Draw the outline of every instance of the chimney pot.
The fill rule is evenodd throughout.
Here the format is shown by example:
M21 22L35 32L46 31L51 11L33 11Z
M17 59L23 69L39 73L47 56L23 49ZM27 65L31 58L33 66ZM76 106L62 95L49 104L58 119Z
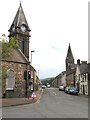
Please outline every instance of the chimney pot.
M80 65L80 59L77 60L77 65Z

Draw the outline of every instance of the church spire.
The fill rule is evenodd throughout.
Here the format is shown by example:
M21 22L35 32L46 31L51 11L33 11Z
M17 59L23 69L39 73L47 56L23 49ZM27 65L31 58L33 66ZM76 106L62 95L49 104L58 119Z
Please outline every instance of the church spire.
M69 45L66 58L66 72L68 73L74 65L74 60L71 48L70 43L69 44Z
M67 53L67 57L65 58L71 58L72 57L73 59L73 56L70 44L69 42L68 52Z

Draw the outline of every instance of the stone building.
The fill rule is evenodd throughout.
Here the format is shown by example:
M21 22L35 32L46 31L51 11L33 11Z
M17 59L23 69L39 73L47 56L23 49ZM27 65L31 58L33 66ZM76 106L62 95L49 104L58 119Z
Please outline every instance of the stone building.
M75 78L76 68L72 69L66 76L66 86L71 86L75 87Z
M64 85L62 86L66 87L66 71L64 71L60 74L62 75L61 80L61 84L59 85Z
M2 91L3 97L13 97L11 98L16 97L27 97L28 95L28 91L30 83L30 80L25 80L24 77L24 72L25 70L29 70L33 71L34 75L33 79L36 81L36 72L34 68L30 65L29 57L29 53L30 31L31 31L28 24L22 7L21 2L20 5L18 9L15 17L10 27L9 31L9 43L11 39L10 38L13 37L14 37L17 42L18 46L18 48L14 48L12 49L12 53L10 57L9 58L0 60L0 61L2 68L4 71L6 75L6 77L2 79Z
M75 86L75 76L76 66L74 62L74 59L71 48L70 43L69 44L69 45L66 58L65 62L66 64L66 86Z
M57 87L57 88L61 85L65 86L66 88L66 71L61 72L59 75L56 76L54 82L53 80L52 85L53 87Z
M20 50L21 49L13 49L12 52L13 53L11 57L10 55L10 58L6 60L2 60L1 64L2 66L2 70L3 68L6 74L6 77L2 79L2 92L5 97L26 97L27 93L27 84L26 82L28 81L24 80L24 71L29 67L29 63L28 59L24 56Z

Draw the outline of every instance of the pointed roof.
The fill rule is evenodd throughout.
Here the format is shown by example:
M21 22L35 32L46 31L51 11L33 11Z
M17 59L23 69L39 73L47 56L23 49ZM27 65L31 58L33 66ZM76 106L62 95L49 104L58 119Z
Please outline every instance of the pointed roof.
M72 57L73 59L73 56L70 44L69 42L68 52L67 53L67 57L65 58L69 58Z
M20 5L17 12L15 17L11 26L14 25L15 27L19 27L23 24L26 25L28 30L30 30L30 29L27 22L24 12L20 1ZM10 28L11 28L11 27L10 26Z

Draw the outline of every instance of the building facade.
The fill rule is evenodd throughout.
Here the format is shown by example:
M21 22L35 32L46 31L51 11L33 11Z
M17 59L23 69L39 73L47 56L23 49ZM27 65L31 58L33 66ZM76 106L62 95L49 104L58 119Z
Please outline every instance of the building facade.
M4 76L3 78L2 76L2 96L7 98L8 97L26 97L27 95L27 91L28 87L27 89L28 80L27 82L24 78L24 71L28 68L29 70L29 66L30 64L27 58L23 55L22 54L20 50L18 49L13 49L12 52L13 53L11 57L7 59L3 59L1 62L2 71L3 71L5 75Z
M74 58L72 52L70 44L69 45L66 58L65 62L66 64L66 86L75 86L75 76L76 66L74 62Z
M21 2L20 5L18 9L15 17L10 27L9 32L9 42L11 42L11 40L12 36L15 40L16 43L17 41L18 47L16 48L12 48L12 54L6 59L4 59L0 60L0 61L2 68L3 73L5 74L2 80L2 97L7 98L25 97L28 97L29 91L28 93L30 86L31 88L31 84L35 84L36 82L37 75L36 71L33 66L30 65L29 56L29 49L30 35L30 31L31 31L28 24L22 7ZM24 78L24 74L26 70L31 70L33 72L33 76L32 78L33 80L27 78L27 79Z
M88 95L88 80L89 82L88 77L88 66L87 61L82 61L80 62L79 58L77 61L76 75L76 87L77 87L80 94L83 94Z
M53 87L57 87L57 88L62 85L65 87L66 87L66 71L61 72L59 75L56 76L54 82L53 80L52 85Z

